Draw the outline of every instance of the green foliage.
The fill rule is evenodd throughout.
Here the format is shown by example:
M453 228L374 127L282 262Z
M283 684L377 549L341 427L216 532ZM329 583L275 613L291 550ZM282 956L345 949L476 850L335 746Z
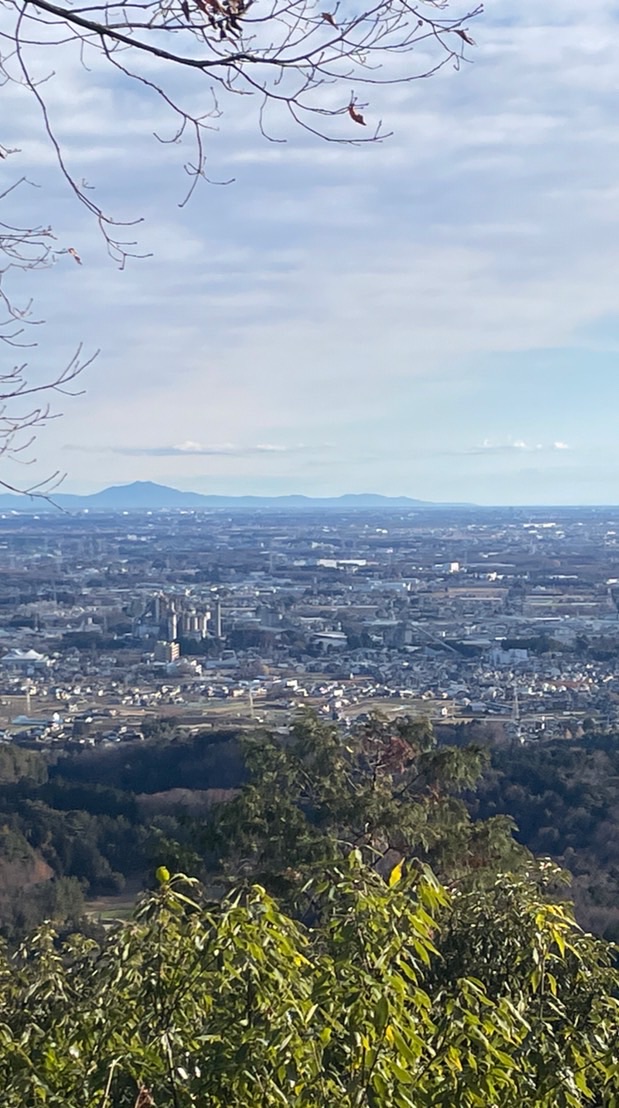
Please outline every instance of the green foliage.
M0 827L0 931L6 938L15 939L38 924L42 919L47 918L61 922L68 918L79 919L83 910L83 901L79 883L71 879L52 880L53 874L22 833L6 825Z
M477 905L453 899L428 870L414 870L386 883L356 853L312 882L305 892L319 906L320 926L310 928L289 917L259 885L232 893L221 904L210 904L197 882L177 875L140 904L132 922L111 932L101 946L77 936L59 948L50 929L42 927L11 960L1 962L0 1080L5 1108L131 1108L153 1104L158 1108L275 1108L362 1108L577 1108L586 1104L610 1107L617 1103L617 1003L610 994L618 982L603 945L579 934L565 908L549 905L525 882L502 876L501 891L478 894ZM444 959L454 957L454 937L463 929L478 937L489 922L497 937L517 928L518 946L512 970L504 958L502 979L487 983L473 950L464 954L466 973L446 973Z
M11 744L0 744L0 786L4 786L22 782L34 785L42 785L48 780L48 767L44 757L33 751L24 750Z
M3 1108L340 1108L616 1108L619 1104L619 975L611 946L580 931L569 908L558 900L563 875L550 863L538 863L512 839L512 825L496 802L492 820L474 821L463 800L485 769L484 797L497 796L501 779L480 747L440 747L426 723L373 719L344 739L336 729L304 715L285 740L268 735L245 740L246 782L207 824L209 847L235 879L233 892L213 903L197 880L170 874L172 859L195 848L195 824L170 813L141 824L139 799L120 790L117 773L148 774L146 751L153 753L152 782L171 765L191 768L202 752L209 761L219 741L140 743L128 768L113 754L105 784L93 788L80 758L78 772L39 778L36 766L5 764L5 826L0 825L0 854L5 874L26 887L24 918L11 915L10 937L34 919L75 919L77 883L111 880L131 855L142 865L156 847L158 888L139 903L133 918L96 942L79 935L63 942L46 923L13 956L0 955L0 1083ZM555 777L594 805L599 750L577 784L557 755ZM549 770L541 756L527 783L531 793L549 793ZM40 872L48 858L58 878Z
M143 734L146 739L173 739L178 727L178 718L170 716L166 717L160 716L158 717L145 717L141 724L141 729Z
M619 749L616 736L593 736L578 742L557 741L533 743L513 749L498 747L492 750L491 763L470 800L471 811L483 819L501 814L510 816L518 827L517 836L533 853L550 856L573 874L572 890L580 923L611 939L619 939Z
M504 1000L520 1012L525 1012L529 1030L521 1046L524 1067L531 1063L532 1071L571 1075L564 1088L556 1089L548 1078L555 1099L549 1098L549 1104L572 1104L567 1092L577 1095L591 1087L583 1071L587 1069L587 1042L597 1026L606 1030L611 1051L617 1043L617 977L613 948L575 928L571 907L541 897L538 890L539 874L535 872L535 881L502 875L481 895L471 892L454 893L441 940L441 961L435 964L436 983L448 987L458 976L481 975L488 996L495 1002ZM541 868L552 891L560 874L550 862ZM539 1085L531 1084L527 1092L532 1104Z
M239 744L233 731L206 731L194 736L179 736L168 721L159 719L144 723L142 730L151 737L151 741L127 745L122 744L112 749L96 749L82 752L78 756L62 760L55 772L67 781L101 785L135 794L152 793L176 787L187 787L197 789L236 787L242 779L243 770Z
M515 866L524 854L513 841L509 819L474 823L460 794L471 788L487 763L488 753L473 745L466 748L438 746L429 723L402 719L394 723L377 717L344 738L336 727L321 722L312 714L303 714L286 740L268 734L245 739L244 750L248 781L233 800L220 806L209 825L207 841L213 854L231 874L250 873L281 897L299 885L314 867L338 860L352 848L358 848L367 862L378 865L394 851L430 863L439 874L452 881L474 873L479 881L487 870L494 874L498 865Z
M75 921L83 912L83 895L106 896L121 892L126 880L139 881L163 855L183 868L200 865L190 844L194 837L192 820L175 808L174 799L168 800L168 790L178 785L194 789L220 786L222 782L240 783L243 771L238 745L229 733L208 733L181 740L176 737L173 719L153 720L151 741L114 748L48 756L7 745L0 745L0 934L12 940L46 918ZM140 794L157 793L162 792L160 808L140 804Z

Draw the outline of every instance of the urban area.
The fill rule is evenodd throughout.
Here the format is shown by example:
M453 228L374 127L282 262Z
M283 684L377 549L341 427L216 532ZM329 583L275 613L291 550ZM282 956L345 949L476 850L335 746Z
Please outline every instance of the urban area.
M285 727L298 709L308 707L346 727L371 712L425 716L438 725L477 721L518 743L580 737L589 730L616 729L619 713L619 514L616 509L486 509L462 507L409 510L177 511L4 513L0 518L0 738L23 746L108 744L141 740L150 720L171 717L182 728L199 730L226 725Z

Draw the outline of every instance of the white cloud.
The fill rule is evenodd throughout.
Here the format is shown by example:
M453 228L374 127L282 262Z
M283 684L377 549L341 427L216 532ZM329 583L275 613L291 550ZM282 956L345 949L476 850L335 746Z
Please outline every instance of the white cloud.
M288 128L286 147L261 141L245 101L229 103L220 131L207 139L213 176L240 178L230 189L200 188L189 208L177 211L186 148L160 146L149 134L161 124L161 110L98 70L90 78L75 66L49 85L55 116L75 169L84 169L105 209L124 217L147 215L146 225L127 231L156 256L119 274L108 264L93 224L66 193L26 93L11 90L7 120L19 120L21 165L47 186L18 200L23 211L40 210L85 260L81 270L59 264L52 277L34 280L41 310L50 320L44 363L61 358L70 334L104 350L84 398L67 402L65 419L50 427L41 443L53 466L67 440L84 449L84 472L98 477L102 461L88 459L93 423L108 443L105 477L144 476L156 473L157 458L170 457L187 478L202 475L200 458L209 458L214 477L234 467L251 476L270 444L304 442L308 450L277 448L288 459L290 487L309 492L308 459L321 456L325 436L335 443L327 469L344 491L368 484L363 457L372 456L369 476L378 492L397 480L399 489L431 498L450 481L471 480L470 500L488 487L483 458L537 453L540 465L568 449L554 429L587 451L587 429L579 426L579 389L589 396L604 372L584 369L587 345L595 343L596 320L615 314L619 266L619 224L616 205L619 153L615 113L617 15L612 0L592 0L586 11L573 0L549 0L543 7L498 0L475 27L475 66L406 88L372 90L369 117L383 116L397 136L381 147L352 150L326 146ZM584 344L583 367L545 409L538 401L546 370L524 379L503 356ZM597 448L619 390L604 374L604 406L588 449ZM441 452L471 456L468 476L435 459ZM419 462L410 463L412 440Z
M307 449L303 444L289 445L266 443L243 445L229 443L215 444L204 444L188 440L179 444L171 445L118 446L69 444L64 447L65 450L87 453L105 454L109 453L135 457L165 458L170 457L220 457L240 458L257 456L275 456L301 453Z
M547 445L540 443L530 443L520 439L511 440L504 442L497 442L486 438L482 443L464 452L476 455L491 454L507 454L538 453L546 451L570 449L563 443L554 443Z

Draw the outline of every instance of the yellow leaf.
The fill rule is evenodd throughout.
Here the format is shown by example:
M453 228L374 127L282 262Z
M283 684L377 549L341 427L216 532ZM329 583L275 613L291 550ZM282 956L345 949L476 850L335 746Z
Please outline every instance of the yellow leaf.
M167 883L170 879L170 873L166 866L159 866L155 872L155 876L158 882L161 884Z
M404 863L404 858L400 862L395 865L390 874L388 883L390 888L394 886L401 880L402 876Z

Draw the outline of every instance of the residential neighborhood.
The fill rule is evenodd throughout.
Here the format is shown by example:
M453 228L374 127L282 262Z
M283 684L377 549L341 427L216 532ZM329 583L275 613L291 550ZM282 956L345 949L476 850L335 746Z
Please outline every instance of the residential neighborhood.
M148 723L168 716L187 729L227 724L286 727L295 712L307 706L346 727L370 712L419 715L444 725L478 721L513 741L537 741L615 727L619 717L619 516L611 509L479 509L462 507L407 510L153 511L29 515L5 512L0 521L0 729L4 741L29 745L114 743L140 740Z

